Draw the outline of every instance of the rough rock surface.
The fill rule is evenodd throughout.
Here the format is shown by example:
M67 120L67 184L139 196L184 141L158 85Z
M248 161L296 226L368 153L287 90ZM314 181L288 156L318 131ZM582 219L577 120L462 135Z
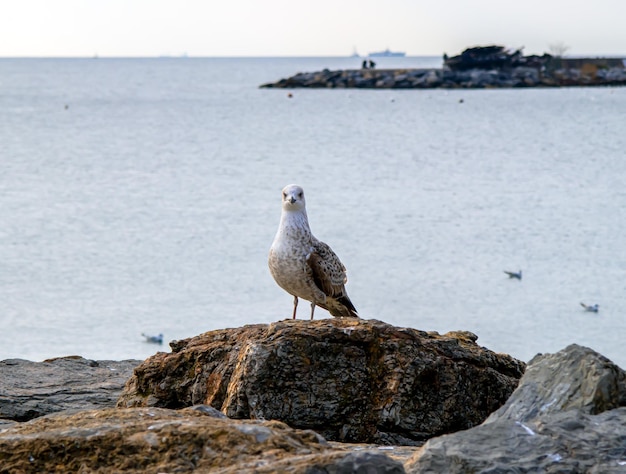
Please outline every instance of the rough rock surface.
M200 405L179 410L150 407L86 410L66 410L22 423L0 419L0 473L59 472L138 472L251 473L289 472L296 473L470 473L626 473L626 373L596 351L573 344L558 353L534 357L509 400L477 427L430 439L423 447L370 445L327 442L315 431L294 429L279 421L232 420L212 406ZM477 347L468 333L440 335L392 327L376 321L322 320L326 322L290 321L288 325L320 333L317 338L302 336L301 344L313 346L333 334L328 324L352 338L355 323L364 326L357 338L363 351L376 350L374 359L393 360L396 356L385 343L414 355L412 347L418 340L426 354L435 347L445 362L451 353L456 363L465 364L474 351L489 353ZM114 391L106 385L112 374L93 370L118 363L88 361L74 357L39 363L7 361L1 362L2 403L25 396L20 390L32 390L41 374L50 373L43 386L61 385L56 364L71 368L75 375L69 378L64 369L65 393L75 395L87 387L88 396L98 401L95 406L111 405L111 395L121 386L116 378ZM258 373L250 365L268 363L246 359L263 338L249 340L249 327L215 332L174 344L180 357L191 355L189 344L217 352L220 337L229 342L219 358L236 358L235 371L247 371L241 377ZM286 337L282 322L277 327L253 326L266 336L274 334L263 349L279 348L291 359L296 352L283 342L275 347L276 340ZM400 385L419 378L410 364L402 369L409 374L393 380ZM65 401L63 406L85 407L86 401L78 396ZM349 342L332 339L335 345L346 346L354 357L361 353ZM163 362L163 371L174 366L165 354L154 356ZM144 394L145 398L132 396L125 401L159 400ZM339 370L345 370L345 354L341 351L327 355L342 354ZM227 386L242 383L231 372ZM56 389L46 390L54 397L63 398ZM325 370L326 363L316 364L315 371ZM295 394L289 383L285 386L291 397ZM11 382L22 384L11 393ZM16 367L34 365L19 372ZM159 388L164 391L173 378ZM184 392L182 387L174 383L177 391ZM128 361L128 371L136 361ZM421 397L413 387L413 396Z
M0 361L0 428L4 424L2 420L26 421L41 416L70 408L81 409L114 407L125 383L131 375L133 368L140 364L140 360L110 361L94 361L75 356L70 356L39 362L35 362L19 359L11 359Z
M476 344L476 336L466 332L449 333L444 335L397 327L375 320L324 319L315 321L294 320L215 331L171 344L173 353L157 353L136 368L118 403L119 407L149 406L178 408L200 404L209 405L236 419L270 419L282 421L295 428L312 429L332 441L390 444L419 444L430 437L476 426L505 402L516 387L526 365L507 355L494 353Z
M296 473L379 473L398 474L405 473L402 464L375 450L352 452L334 449L313 431L293 430L281 422L235 421L212 416L211 411L198 407L177 411L154 408L89 410L72 413L65 412L50 415L0 431L0 472L27 472L152 473L167 472L222 473L226 474L287 472Z
M626 374L606 358L588 348L572 345L555 354L535 357L530 363L517 389L505 405L493 414L481 425L471 429L429 440L405 466L409 473L445 472L450 473L502 473L506 472L525 473L626 473L626 389Z
M520 384L507 403L489 417L485 423L501 420L525 421L535 419L541 415L577 410L585 414L597 414L622 406L626 406L626 373L619 367L603 356L588 348L573 344L554 354L539 355L532 359Z

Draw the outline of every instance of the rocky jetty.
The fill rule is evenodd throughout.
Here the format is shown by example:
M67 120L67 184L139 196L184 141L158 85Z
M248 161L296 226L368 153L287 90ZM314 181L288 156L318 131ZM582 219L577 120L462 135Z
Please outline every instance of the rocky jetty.
M370 88L393 89L431 89L435 88L454 89L506 88L584 86L611 86L626 85L626 70L622 58L582 58L574 59L554 57L547 54L524 56L520 50L510 52L504 46L493 45L491 46L468 48L459 55L449 58L444 55L444 67L439 69L375 69L329 70L301 73L272 83L262 84L260 88Z
M476 336L467 332L456 332L443 335L394 326L374 320L332 318L312 321L290 320L211 332L172 344L173 353L158 353L136 368L121 396L118 407L149 406L177 409L204 403L235 419L267 419L280 420L295 428L315 430L330 441L389 444L420 444L430 437L469 428L480 423L505 402L516 387L525 367L524 363L504 354L496 354L476 344Z
M558 69L550 73L542 73L535 68L523 66L515 68L509 71L476 69L455 71L442 69L383 69L325 70L317 72L300 73L273 83L263 84L260 88L356 88L379 89L469 89L547 87L602 86L619 86L626 85L626 69L618 67L588 71L576 68Z
M322 320L318 321L289 321L206 333L198 337L172 343L173 354L157 354L136 367L114 409L112 395L122 393L122 379L107 372L124 373L138 361L93 361L72 357L37 363L18 361L0 361L0 382L23 374L18 384L0 384L2 406L20 406L31 392L49 414L22 422L24 409L0 412L0 473L75 472L302 473L463 473L526 472L611 473L626 472L626 373L601 355L588 348L572 345L557 353L535 356L518 382L525 365L512 358L477 346L473 334L460 332L441 335L390 326L377 321ZM326 440L317 430L299 429L284 421L256 419L233 419L225 416L230 407L246 407L250 414L269 403L257 392L264 369L274 372L274 379L264 382L284 414L307 409L311 420L319 418L315 411L327 406L329 419L333 419L333 410L343 409L344 423L349 425L369 399L380 399L379 432L394 433L393 427L431 417L429 410L441 413L459 410L459 399L476 406L487 389L474 393L482 382L495 391L497 399L503 385L518 385L505 402L475 427L472 419L460 424L473 427L430 438L422 447L402 445L400 436L396 445L338 443ZM178 409L155 407L165 400L174 400L182 395L222 401L219 409L206 403L182 408L190 399L178 399ZM347 381L335 380L339 386L320 389L317 384L330 384L328 364ZM73 395L58 413L52 406L62 400L62 392ZM314 398L324 393L337 395L335 403ZM215 394L221 391L238 400L233 404ZM388 407L399 407L390 421ZM283 380L288 373L305 378ZM160 386L153 386L161 370ZM410 393L416 402L406 405ZM366 376L364 367L376 368ZM478 375L479 368L492 376ZM344 372L351 366L356 373Z

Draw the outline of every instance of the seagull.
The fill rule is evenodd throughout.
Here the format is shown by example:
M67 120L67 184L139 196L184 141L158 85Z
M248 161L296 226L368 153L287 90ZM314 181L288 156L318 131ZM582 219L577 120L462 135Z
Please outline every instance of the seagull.
M349 298L344 286L347 281L346 268L328 245L314 237L309 226L303 189L297 185L291 184L282 189L282 211L279 226L269 252L268 264L271 274L278 285L294 297L293 319L295 319L299 297L311 302L311 321L313 318L316 305L327 310L333 317L359 317L355 308Z
M599 310L599 306L598 304L590 305L586 305L586 304L581 302L580 304L584 309L584 310L588 312L592 312L597 313Z
M504 271L509 277L510 278L518 279L521 280L522 278L522 270L519 270L519 272L516 272Z
M162 344L163 340L163 334L153 335L148 335L144 333L141 335L145 338L145 342L160 344Z

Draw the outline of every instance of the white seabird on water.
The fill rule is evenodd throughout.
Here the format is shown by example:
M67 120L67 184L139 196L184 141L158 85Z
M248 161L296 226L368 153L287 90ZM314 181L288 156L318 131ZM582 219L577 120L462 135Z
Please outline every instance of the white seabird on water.
M509 277L510 278L518 279L521 280L522 278L522 270L519 270L519 272L514 272L506 271L505 269L504 273L506 273Z
M145 338L145 342L160 344L162 344L163 340L163 334L153 335L148 335L144 333L141 335Z
M584 310L588 312L592 312L597 313L599 310L599 306L598 304L590 305L586 305L585 303L581 302L580 304L584 309Z
M309 226L303 189L299 186L292 184L285 187L282 191L282 211L278 230L270 249L268 263L271 274L278 285L294 297L293 320L296 316L298 297L311 302L311 318L313 320L315 305L325 309L334 317L359 317L355 308L349 298L344 286L347 281L346 268L329 246L314 237Z

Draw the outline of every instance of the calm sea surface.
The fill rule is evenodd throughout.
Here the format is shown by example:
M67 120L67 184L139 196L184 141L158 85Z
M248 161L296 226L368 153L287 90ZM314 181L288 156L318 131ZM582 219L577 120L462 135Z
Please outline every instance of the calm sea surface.
M289 99L286 90L258 89L258 85L305 71L359 66L360 59L338 58L271 59L164 59L0 60L0 358L39 359L74 354L97 359L144 358L167 347L144 343L140 333L163 333L166 341L192 336L207 330L280 320L291 315L292 299L273 282L265 260L280 218L280 188L294 182L304 186L313 233L333 247L349 270L348 293L362 316L422 330L476 332L480 345L527 360L539 352L555 352L572 343L589 346L626 368L626 132L626 88L588 88L516 90L295 90ZM379 59L378 67L438 67L440 58ZM508 279L503 270L523 270L522 281ZM583 312L580 302L601 305L597 314ZM308 318L308 304L301 304L299 318ZM330 316L318 308L317 318Z

